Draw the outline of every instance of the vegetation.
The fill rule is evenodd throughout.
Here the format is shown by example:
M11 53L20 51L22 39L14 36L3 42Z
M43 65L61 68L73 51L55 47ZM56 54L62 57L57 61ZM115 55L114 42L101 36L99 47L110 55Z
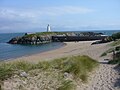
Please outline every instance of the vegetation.
M107 37L99 41L97 41L91 44L96 44L105 43L118 40L119 39L120 39L120 32L116 33L115 33L110 36ZM113 44L113 45L116 44L115 45L120 43L120 41L118 42ZM104 52L104 54L105 54L105 53Z
M101 57L106 56L108 54L105 52L101 54Z
M107 63L109 64L116 64L120 65L120 58L118 59L112 60Z
M56 90L75 90L75 86L72 81L65 81L61 84L63 85Z
M113 52L114 48L111 48L109 49L103 53L102 52L101 57L105 56L109 53Z
M114 57L113 60L109 61L109 64L118 64L120 67L120 50L118 50L113 57Z
M112 33L112 38L115 39L113 40L120 39L120 32L117 33L113 34Z
M114 60L110 60L108 63L108 64L118 64L120 66L120 37L119 36L120 33L113 34L112 36L115 40L115 41L110 44L110 46L112 46L113 48L111 48L105 52L101 56L104 56L107 55L107 53L110 53L114 51L117 53L115 53L115 56L113 56L114 57ZM117 39L117 40L116 40Z
M109 64L118 64L120 67L120 51L116 52L116 54L112 57L114 57L113 60L109 61Z
M59 35L62 34L66 34L66 32L41 32L39 33L35 33L38 35L48 35L55 34Z
M13 66L11 64L7 64L3 63L0 65L0 80L4 80L12 76L14 72L13 71L11 67Z
M109 45L113 47L114 45L114 48L113 48L116 52L115 56L113 57L115 57L114 60L109 61L108 63L111 64L118 64L120 67L120 32L113 34L112 37L114 40L114 42ZM111 49L111 51L112 51L112 50Z
M58 90L72 90L70 89L74 90L75 86L73 83L74 80L79 80L79 79L83 81L84 82L86 82L87 81L88 73L92 71L98 64L97 61L94 60L87 56L70 56L72 57L68 57L52 60L54 61L48 61L40 62L36 64L28 63L30 62L21 61L9 63L1 63L0 66L0 81L3 81L17 74L18 76L20 72L21 71L25 71L25 72L30 74L31 75L35 76L43 72L51 72L47 75L51 75L51 74L50 73L54 72L53 74L59 73L58 74L57 78L60 79L57 81L62 83L61 84L58 88ZM64 73L67 73L68 75L72 75L73 79L72 81L70 80L66 80L64 77ZM40 72L35 72L36 70L40 70ZM31 71L33 71L32 75L31 72ZM51 76L54 76L55 79L55 75L53 75Z
M31 37L43 35L62 35L67 33L65 32L40 32L38 33L30 34L23 36L26 37Z
M55 60L53 64L52 64L54 68L56 68L60 70L62 70L62 72L64 72L71 73L74 77L74 79L79 79L79 77L82 81L86 81L87 80L87 76L88 72L92 71L92 70L97 64L97 62L96 61L92 59L87 56L73 56L69 58L64 58L56 60Z
M110 44L112 46L116 46L120 45L120 39L117 40Z

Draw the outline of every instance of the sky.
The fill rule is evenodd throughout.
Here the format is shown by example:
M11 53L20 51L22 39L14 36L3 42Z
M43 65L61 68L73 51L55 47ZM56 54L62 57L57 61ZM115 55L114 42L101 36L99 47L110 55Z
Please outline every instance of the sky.
M45 31L48 24L50 24L52 30L55 31L75 31L94 30L120 30L120 0L0 0L0 33L5 33L5 32L9 33L14 32L38 32Z

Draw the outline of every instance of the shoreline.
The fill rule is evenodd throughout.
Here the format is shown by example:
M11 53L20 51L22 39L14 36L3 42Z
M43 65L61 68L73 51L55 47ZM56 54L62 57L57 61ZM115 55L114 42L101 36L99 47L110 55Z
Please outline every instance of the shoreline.
M33 55L25 57L18 58L14 60L10 60L13 61L18 61L16 60L24 61L28 61L33 63L37 63L40 61L48 60L46 61L52 60L57 58L73 56L78 55L86 55L94 59L100 63L98 64L100 64L98 68L96 68L93 72L89 74L88 82L86 83L81 83L77 84L77 89L75 90L119 90L119 72L115 70L116 66L117 65L111 65L106 63L105 59L111 59L111 55L103 56L105 57L100 57L101 54L110 48L109 43L105 43L101 44L91 45L92 42L95 42L93 41L84 41L80 42L65 42L66 45L63 47L53 50L41 53L40 53ZM7 82L9 83L9 80L8 80L4 82L8 83ZM116 85L118 86L115 86Z
M55 48L51 48L46 50L34 52L30 54L21 55L21 56L10 57L7 59L1 59L0 62L7 62L12 61L17 59L17 60L21 58L32 56L38 54L46 52L53 50L54 50L64 47L66 44L63 42L61 42L60 45L56 46L55 44Z
M4 61L14 61L21 60L19 61L23 60L32 62L36 62L34 63L41 61L48 60L52 60L58 58L65 57L73 55L87 55L93 58L94 59L98 60L101 53L102 54L107 48L107 43L94 45L90 45L95 41L82 41L78 42L64 42L65 45L59 48L53 50L47 51L40 53L30 55L26 56L23 56L18 58L7 60ZM95 54L98 53L97 55ZM94 53L91 53L92 52Z
M40 54L45 53L50 51L57 50L66 46L67 44L63 42L64 45L61 46L54 49L44 51L32 54L26 55L19 57L7 59L1 60L0 62L6 62L19 61L20 59L20 61L28 57L32 57L37 55ZM41 61L41 60L40 59L40 61Z

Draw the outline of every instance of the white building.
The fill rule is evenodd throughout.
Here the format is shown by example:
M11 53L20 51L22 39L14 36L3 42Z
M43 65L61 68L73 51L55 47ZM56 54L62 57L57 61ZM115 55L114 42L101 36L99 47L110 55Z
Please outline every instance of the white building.
M51 29L49 23L47 27L47 32L51 32Z

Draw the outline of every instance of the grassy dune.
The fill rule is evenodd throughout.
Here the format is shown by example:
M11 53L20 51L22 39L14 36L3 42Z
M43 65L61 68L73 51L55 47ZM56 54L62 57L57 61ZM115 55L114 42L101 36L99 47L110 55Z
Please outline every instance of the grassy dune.
M118 40L117 40L110 44L111 46L115 46L120 45L120 39Z
M9 63L0 63L0 82L5 82L5 81L9 82L6 80L10 79L13 81L12 84L17 84L16 87L17 88L20 90L26 89L26 87L31 88L32 86L33 85L33 88L37 88L41 89L41 90L46 88L48 90L74 90L77 84L76 85L76 80L79 80L83 82L87 82L87 79L89 75L89 71L90 72L98 65L97 61L94 60L87 56L70 56L72 57L68 57L52 60L53 61L48 61L40 62L36 64L28 63L30 62L20 61ZM22 77L21 78L20 73L24 71L29 75L26 77ZM17 80L27 83L27 84L22 83L17 83ZM55 83L50 83L53 82ZM32 84L33 82L34 84ZM10 88L10 85L9 86Z
M102 52L101 57L105 56L109 53L112 53L114 49L113 47L107 50L103 53Z
M106 51L105 52L101 54L101 57L105 56L109 53L112 53L113 51L117 51L114 59L115 60L111 60L107 63L112 64L118 64L120 67L120 50L115 50L117 49L115 48L120 46L120 39L117 39L117 40L113 42L110 44L108 44L112 47Z
M115 41L110 44L108 44L112 47L106 51L105 52L101 54L101 57L105 56L109 53L110 53L114 50L116 46L120 46L120 39L119 39Z

